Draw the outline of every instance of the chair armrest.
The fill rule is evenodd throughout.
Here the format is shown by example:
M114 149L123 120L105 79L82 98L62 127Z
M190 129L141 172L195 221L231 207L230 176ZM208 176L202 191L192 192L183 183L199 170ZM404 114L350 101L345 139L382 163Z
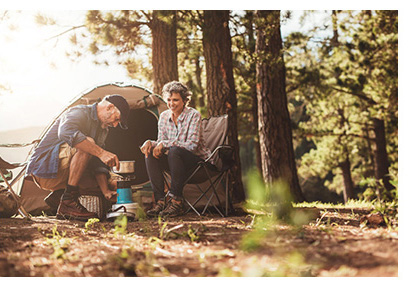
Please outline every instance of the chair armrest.
M234 149L235 148L229 145L221 145L217 147L216 148L211 154L205 161L205 162L209 162L213 156L215 156L216 153L223 149L227 149L233 151Z

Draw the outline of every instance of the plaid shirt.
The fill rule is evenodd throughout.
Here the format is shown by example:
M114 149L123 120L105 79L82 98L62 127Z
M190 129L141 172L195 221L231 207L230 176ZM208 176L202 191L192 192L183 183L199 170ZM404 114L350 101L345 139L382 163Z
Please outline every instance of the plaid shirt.
M161 142L166 149L175 146L181 147L186 149L203 159L209 158L211 152L205 145L202 133L201 116L199 112L193 108L189 107L184 107L183 111L177 119L177 127L172 119L172 114L171 110L167 110L161 113L158 123L158 140L151 143L155 146Z

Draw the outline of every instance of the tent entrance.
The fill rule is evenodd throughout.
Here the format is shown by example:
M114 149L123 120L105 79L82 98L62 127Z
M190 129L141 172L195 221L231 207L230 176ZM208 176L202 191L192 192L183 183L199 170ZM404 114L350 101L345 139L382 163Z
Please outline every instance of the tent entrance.
M158 120L152 113L145 109L136 109L130 111L128 123L128 129L124 130L118 127L114 129L110 129L106 142L106 149L118 156L119 160L135 160L135 178L130 183L134 185L138 185L146 183L149 179L146 170L144 155L140 152L140 147L147 139L156 140L158 131Z

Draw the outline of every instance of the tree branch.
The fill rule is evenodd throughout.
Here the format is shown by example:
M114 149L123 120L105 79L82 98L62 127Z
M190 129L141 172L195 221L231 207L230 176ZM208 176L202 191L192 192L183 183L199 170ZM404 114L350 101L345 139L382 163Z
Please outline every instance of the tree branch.
M57 38L65 34L77 29L86 27L85 25L82 25L78 26L74 26L69 29L58 34L47 39L45 40L47 41Z
M303 137L316 137L333 136L340 137L347 136L365 139L370 141L374 141L374 139L368 136L361 135L357 134L339 134L331 132L303 132L299 131L297 134L296 132L294 136L292 136L296 139L299 139Z
M377 102L370 98L364 93L363 92L357 93L349 91L334 87L330 87L336 91L345 93L356 96L360 99L372 105L373 105L377 104Z

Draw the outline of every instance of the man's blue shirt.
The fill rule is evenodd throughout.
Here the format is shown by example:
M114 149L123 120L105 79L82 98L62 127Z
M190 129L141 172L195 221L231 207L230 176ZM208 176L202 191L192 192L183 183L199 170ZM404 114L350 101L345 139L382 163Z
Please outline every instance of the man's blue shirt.
M73 147L87 138L85 137L90 137L94 139L96 144L103 147L108 133L108 129L102 129L97 114L97 103L90 105L80 105L71 108L58 118L36 148L30 158L26 172L27 176L32 174L42 178L56 178L59 164L59 151L60 145L66 142L69 146Z

